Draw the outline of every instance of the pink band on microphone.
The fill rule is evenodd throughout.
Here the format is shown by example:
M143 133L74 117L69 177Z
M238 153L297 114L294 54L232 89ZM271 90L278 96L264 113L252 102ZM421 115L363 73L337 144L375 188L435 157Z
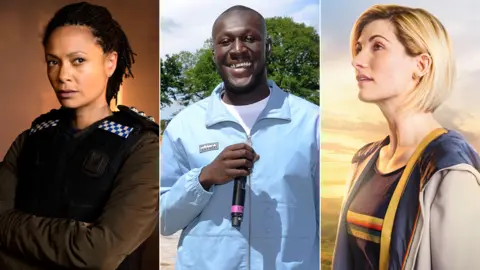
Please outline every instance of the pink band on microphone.
M231 209L231 212L234 213L243 213L243 209L244 207L237 205L233 205Z

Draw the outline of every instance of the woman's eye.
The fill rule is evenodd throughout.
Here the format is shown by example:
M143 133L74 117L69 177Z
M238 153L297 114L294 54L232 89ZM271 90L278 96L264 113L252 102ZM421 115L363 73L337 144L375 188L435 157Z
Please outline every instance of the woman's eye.
M382 49L383 49L383 45L379 43L375 43L373 46L373 49L376 51Z
M86 60L82 58L77 58L75 59L74 60L75 65L76 64L80 64L84 62Z

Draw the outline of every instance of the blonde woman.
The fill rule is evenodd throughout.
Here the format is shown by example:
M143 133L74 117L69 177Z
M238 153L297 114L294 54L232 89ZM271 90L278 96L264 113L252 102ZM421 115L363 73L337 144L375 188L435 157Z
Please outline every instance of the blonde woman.
M454 66L449 36L439 20L425 10L393 5L376 5L364 12L354 25L351 42L353 61L359 88L359 99L364 102L376 104L383 114L390 131L384 140L365 145L354 155L352 177L348 180L347 191L341 213L333 262L333 270L364 269L405 269L434 270L480 269L480 234L478 228L480 221L480 191L479 156L458 132L444 129L434 118L433 113L447 97L451 90L454 73Z

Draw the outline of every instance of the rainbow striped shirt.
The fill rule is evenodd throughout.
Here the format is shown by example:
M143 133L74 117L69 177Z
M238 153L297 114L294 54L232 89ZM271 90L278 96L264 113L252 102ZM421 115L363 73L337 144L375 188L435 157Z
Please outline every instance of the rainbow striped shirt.
M379 262L381 233L385 214L392 195L404 169L404 167L390 173L382 174L374 168L367 174L366 179L355 195L349 207L347 214L347 228L349 235L349 240L354 262L355 269L362 270L377 270Z

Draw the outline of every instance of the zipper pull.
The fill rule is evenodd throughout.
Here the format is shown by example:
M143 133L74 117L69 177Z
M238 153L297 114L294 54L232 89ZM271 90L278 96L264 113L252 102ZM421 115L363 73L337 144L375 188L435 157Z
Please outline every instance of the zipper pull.
M247 143L251 148L252 146L251 135L249 134L247 134ZM251 175L248 175L247 180L248 183L250 180ZM251 172L253 169L253 168L249 171Z
M252 146L251 135L248 135L247 138L247 144L250 146Z

